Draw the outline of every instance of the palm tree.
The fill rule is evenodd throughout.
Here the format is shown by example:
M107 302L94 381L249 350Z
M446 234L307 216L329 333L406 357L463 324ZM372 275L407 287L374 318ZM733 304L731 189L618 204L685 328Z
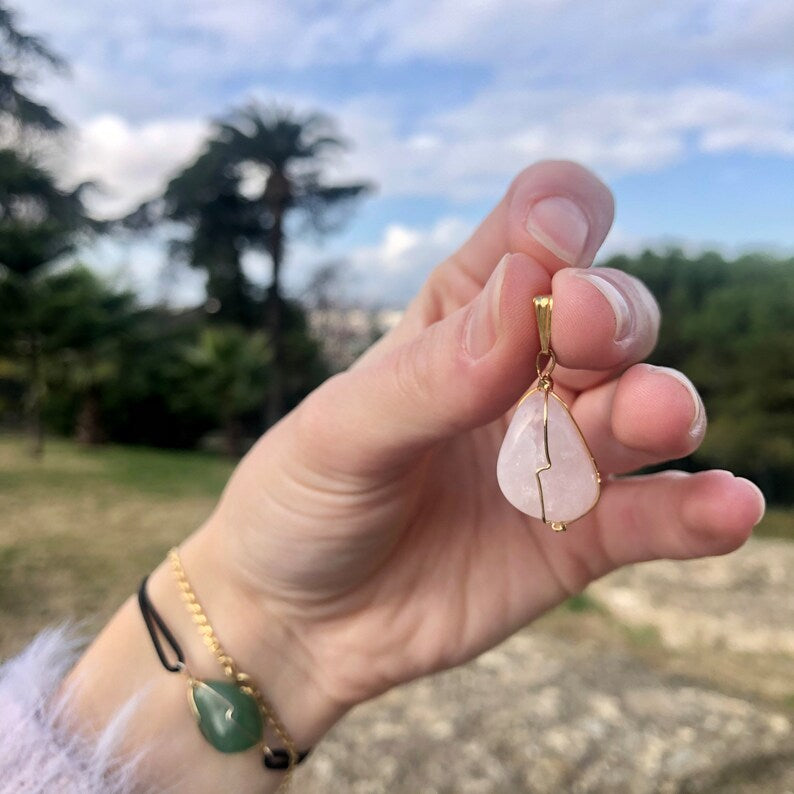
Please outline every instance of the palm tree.
M216 133L208 148L220 161L234 166L243 177L242 190L257 211L263 236L257 243L269 256L273 268L265 304L265 325L273 351L273 364L266 405L266 423L271 426L284 412L284 354L282 273L289 219L294 217L319 234L326 234L337 228L348 216L350 202L372 188L366 183L328 184L323 172L329 158L340 153L345 145L331 119L320 113L299 114L276 106L267 107L253 103L232 113L216 125Z
M259 324L253 286L243 271L241 259L246 248L251 247L263 234L256 208L240 191L241 176L237 168L221 160L213 149L204 152L191 164L171 179L161 197L142 205L123 221L128 228L143 230L165 221L187 227L189 235L173 238L169 245L171 257L207 274L206 290L208 301L214 304L213 319L224 324L233 323L248 327Z
M331 119L319 113L300 114L275 106L266 107L253 103L232 112L217 124L202 153L170 181L163 193L122 220L132 229L145 229L159 223L176 221L189 227L189 236L171 243L171 252L208 273L207 293L219 309L220 320L246 325L247 307L255 304L252 287L243 272L241 258L248 251L262 251L271 259L272 273L265 298L263 322L272 352L265 413L266 425L274 424L284 412L287 389L285 342L285 304L282 289L282 274L287 236L299 229L288 222L293 218L304 223L302 227L322 235L336 230L349 215L350 202L371 189L368 183L330 184L323 173L331 156L339 154L345 145Z
M43 66L60 70L65 68L64 61L47 46L39 37L19 31L14 12L5 5L0 3L0 119L10 120L23 127L49 132L60 130L63 126L61 121L45 106L31 99L23 90L23 85L31 67Z

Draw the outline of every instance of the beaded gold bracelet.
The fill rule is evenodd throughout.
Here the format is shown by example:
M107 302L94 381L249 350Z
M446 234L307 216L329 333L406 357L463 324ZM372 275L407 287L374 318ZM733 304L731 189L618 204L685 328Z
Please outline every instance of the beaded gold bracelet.
M227 680L205 680L197 678L190 673L181 647L149 600L146 590L147 576L141 583L138 594L139 606L159 659L167 671L185 674L188 686L188 700L200 731L206 740L219 751L226 753L241 752L259 744L265 767L272 770L282 770L286 773L278 790L285 790L296 765L305 759L309 751L299 751L274 709L248 675L240 671L232 658L222 647L189 582L176 548L169 552L169 560L183 600L207 647L214 654L224 671ZM265 740L265 725L270 726L283 744L284 748L272 747ZM158 629L174 652L176 662L169 661L157 633Z

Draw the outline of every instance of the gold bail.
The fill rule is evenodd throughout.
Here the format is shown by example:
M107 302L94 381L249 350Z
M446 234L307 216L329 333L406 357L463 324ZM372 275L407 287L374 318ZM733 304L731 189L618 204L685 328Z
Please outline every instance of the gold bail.
M551 295L541 295L533 298L533 302L535 309L538 327L540 343L540 351L545 354L549 354L550 350L551 326L551 319L553 304L553 299Z

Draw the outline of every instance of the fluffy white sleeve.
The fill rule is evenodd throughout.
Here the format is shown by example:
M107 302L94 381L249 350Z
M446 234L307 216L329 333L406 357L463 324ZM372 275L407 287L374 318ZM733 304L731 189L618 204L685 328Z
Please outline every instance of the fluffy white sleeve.
M17 656L0 664L0 792L32 794L130 794L141 791L134 784L135 759L119 760L117 749L129 708L117 715L111 723L90 742L69 734L62 728L64 712L68 715L69 701L55 696L61 681L76 660L81 644L73 628L64 626L44 631Z

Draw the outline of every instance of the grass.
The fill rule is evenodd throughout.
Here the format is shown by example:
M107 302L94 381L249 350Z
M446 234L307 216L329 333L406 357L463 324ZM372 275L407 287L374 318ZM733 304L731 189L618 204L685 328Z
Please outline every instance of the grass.
M568 611L575 614L594 611L603 611L602 606L586 592L582 592L569 597L564 603L564 608Z
M754 534L760 537L778 538L787 540L794 541L794 509L790 508L781 508L773 507L767 509L765 516L761 523L754 529Z
M156 565L167 549L200 525L210 512L233 467L227 460L206 454L108 446L89 450L66 441L49 441L42 461L29 458L23 439L0 436L0 583L0 657L19 649L39 628L67 617L85 618L87 631L96 630L136 587L141 576Z

